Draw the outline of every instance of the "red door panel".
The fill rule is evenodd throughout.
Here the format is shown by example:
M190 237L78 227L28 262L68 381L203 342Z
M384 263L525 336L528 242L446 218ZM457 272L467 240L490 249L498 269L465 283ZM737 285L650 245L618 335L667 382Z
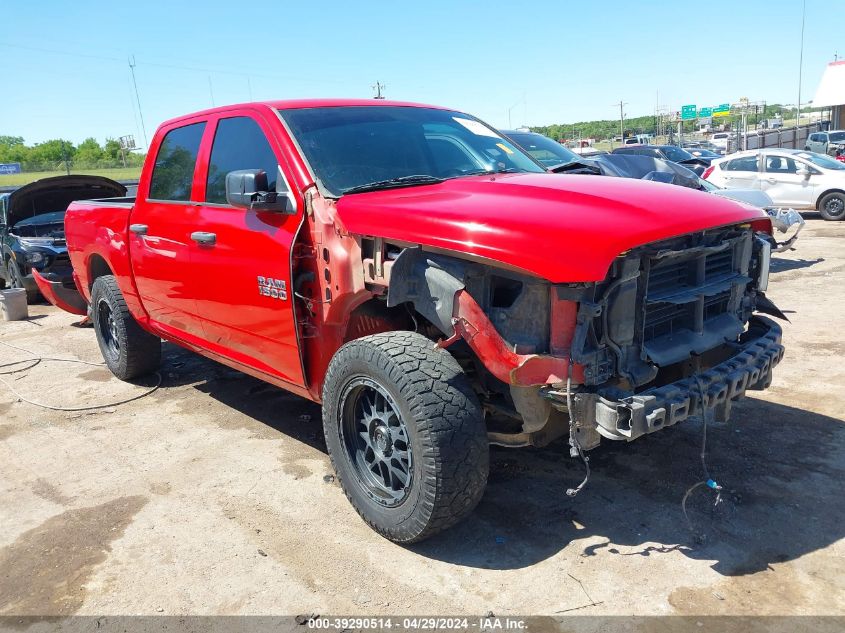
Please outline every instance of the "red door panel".
M143 303L152 320L167 327L201 336L202 328L198 318L191 275L185 274L189 267L191 250L189 236L198 218L197 208L191 205L147 202L137 207L132 219L132 226L146 225L146 234L138 234L130 231L130 253L137 287Z
M206 338L212 350L295 384L304 384L294 320L290 274L290 248L301 218L274 213L202 205L199 209L198 230L216 235L214 245L193 245L192 258L197 284L195 292L198 312L202 319Z
M302 217L301 211L294 215L237 208L228 205L225 196L225 174L242 169L263 169L267 174L271 189L284 180L280 170L283 155L271 128L259 114L248 110L233 110L209 122L215 128L207 135L200 158L196 185L199 202L194 230L213 235L213 243L195 243L191 245L191 265L195 284L194 295L208 345L212 351L296 385L304 385L294 316L290 259L291 248Z

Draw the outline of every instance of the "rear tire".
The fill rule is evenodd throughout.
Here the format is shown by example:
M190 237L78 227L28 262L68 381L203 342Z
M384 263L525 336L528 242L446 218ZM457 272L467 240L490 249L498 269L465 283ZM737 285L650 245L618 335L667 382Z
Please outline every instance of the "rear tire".
M91 300L91 313L98 344L106 364L113 374L122 380L129 380L153 372L159 367L161 359L161 340L142 329L131 314L120 291L114 276L106 275L96 279L92 287Z
M342 345L330 363L323 389L323 424L329 456L343 490L358 513L377 532L397 543L416 543L459 522L474 509L484 493L489 469L489 446L481 408L465 374L453 357L420 334L402 331L371 335Z
M832 192L823 196L819 201L818 209L823 219L830 221L840 221L845 219L845 194L838 192Z

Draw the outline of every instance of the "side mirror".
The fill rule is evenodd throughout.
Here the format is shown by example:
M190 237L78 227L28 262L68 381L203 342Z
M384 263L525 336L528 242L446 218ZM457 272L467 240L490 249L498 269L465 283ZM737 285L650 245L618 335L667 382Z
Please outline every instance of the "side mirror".
M810 171L807 169L802 167L802 168L797 169L796 174L806 179L810 177Z
M227 174L225 184L227 202L234 207L291 214L296 213L296 204L279 171L276 191L270 191L267 175L263 169L231 171ZM277 191L280 187L283 191Z

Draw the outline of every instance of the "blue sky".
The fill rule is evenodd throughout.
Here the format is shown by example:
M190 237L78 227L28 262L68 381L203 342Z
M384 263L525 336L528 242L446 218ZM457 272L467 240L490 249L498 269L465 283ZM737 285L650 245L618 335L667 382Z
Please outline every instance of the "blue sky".
M195 110L253 99L323 96L370 97L376 79L385 84L388 98L439 104L470 112L497 126L545 124L618 117L618 100L627 102L626 117L654 113L656 102L674 109L685 103L711 105L747 98L794 104L797 98L801 0L759 0L733 3L629 0L533 2L378 2L365 0L306 2L169 1L3 0L0 4L0 134L22 135L29 143L60 137L76 141L132 134L144 145L127 59L134 54L138 89L148 138L161 121ZM845 40L837 36L845 22L845 0L807 0L802 102L811 100L826 63L837 53L845 58Z

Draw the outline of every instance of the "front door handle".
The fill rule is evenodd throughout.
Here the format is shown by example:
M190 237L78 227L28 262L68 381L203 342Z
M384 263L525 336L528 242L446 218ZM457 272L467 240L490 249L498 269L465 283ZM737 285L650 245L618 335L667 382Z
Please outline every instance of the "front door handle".
M214 245L216 242L216 234L208 232L196 231L197 232L192 232L190 236L192 240L199 244L204 245Z
M777 180L775 178L771 178L771 177L766 179L768 183L773 184L777 184Z
M130 231L138 235L146 235L148 230L148 225L142 224L132 224L128 227Z

